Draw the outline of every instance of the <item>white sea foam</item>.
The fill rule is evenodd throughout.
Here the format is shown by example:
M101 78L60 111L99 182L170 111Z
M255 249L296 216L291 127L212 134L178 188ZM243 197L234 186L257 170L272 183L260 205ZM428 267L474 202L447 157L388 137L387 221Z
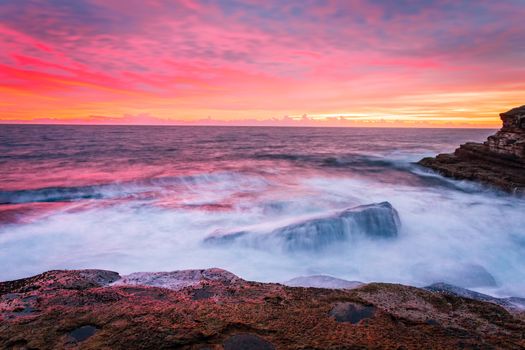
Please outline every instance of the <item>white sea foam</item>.
M285 281L299 276L324 274L348 280L367 282L376 281L394 282L421 286L440 281L458 284L498 296L525 296L525 201L467 185L454 181L454 186L418 186L391 184L365 178L312 172L281 174L277 171L275 176L266 177L243 174L213 177L213 181L168 190L156 202L137 200L114 203L92 200L93 205L78 210L73 203L46 217L29 223L0 226L0 279L4 280L24 277L50 269L99 268L114 270L124 274L139 271L168 271L182 269L217 267L224 268L246 279L264 281ZM389 201L399 213L402 225L397 238L389 240L357 240L351 244L315 252L290 253L279 249L261 249L239 245L213 246L203 244L203 240L217 230L234 231L240 227L253 226L262 231L281 222L289 224L309 216L381 201ZM231 203L227 210L211 210L206 205L219 205ZM165 196L176 198L177 206L165 206Z

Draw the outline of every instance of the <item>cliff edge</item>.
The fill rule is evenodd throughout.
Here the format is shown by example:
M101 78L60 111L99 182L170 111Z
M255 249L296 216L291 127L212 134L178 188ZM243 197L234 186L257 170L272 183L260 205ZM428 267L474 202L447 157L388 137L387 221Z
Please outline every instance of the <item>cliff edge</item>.
M435 157L430 157L420 160L419 164L437 171L442 175L459 179L478 181L511 193L525 194L525 105L500 114L503 126L497 133L491 136L483 143L468 142L457 148L453 154L440 154Z

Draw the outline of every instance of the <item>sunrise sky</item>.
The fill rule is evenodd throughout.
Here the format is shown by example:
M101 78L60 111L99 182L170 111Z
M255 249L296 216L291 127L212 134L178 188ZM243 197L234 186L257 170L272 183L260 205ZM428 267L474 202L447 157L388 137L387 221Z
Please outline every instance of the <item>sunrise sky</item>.
M295 1L217 0L144 1L136 0L1 0L0 5L0 122L115 124L187 124L369 126L459 126L496 127L500 125L498 113L525 103L525 0L490 1L348 0L335 1L299 0Z

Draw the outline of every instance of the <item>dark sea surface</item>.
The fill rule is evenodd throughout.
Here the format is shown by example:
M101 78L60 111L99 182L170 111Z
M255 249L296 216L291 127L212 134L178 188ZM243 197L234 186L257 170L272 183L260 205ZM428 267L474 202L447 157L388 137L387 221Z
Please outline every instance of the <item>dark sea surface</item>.
M250 280L281 282L299 276L324 274L350 280L395 282L420 286L443 280L495 295L525 296L525 201L472 183L447 179L414 164L419 158L453 150L466 141L483 141L493 130L471 129L292 128L254 127L96 126L68 126L0 125L0 280L24 277L50 269L101 268L127 273L137 271L162 271L191 268L222 267ZM327 218L328 226L319 230L333 230L329 220L346 208L387 201L399 212L401 226L397 237L380 240L360 235L317 249L289 250L289 243L277 240L262 245L259 238L279 228L322 217ZM244 243L208 244L205 239L242 231L247 238ZM303 231L297 230L287 240L297 240Z

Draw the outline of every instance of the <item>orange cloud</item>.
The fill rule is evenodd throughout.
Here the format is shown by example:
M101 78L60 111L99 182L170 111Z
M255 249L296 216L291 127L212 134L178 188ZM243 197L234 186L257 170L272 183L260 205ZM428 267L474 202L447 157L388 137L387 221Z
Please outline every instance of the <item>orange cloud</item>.
M322 4L315 1L288 2L232 0L211 4L200 1L154 2L131 1L127 2L88 0L47 2L39 0L17 1L10 0L0 3L0 16L5 19L0 27L0 122L173 124L204 123L248 125L387 126L460 126L495 127L500 124L496 113L525 102L525 72L523 47L525 6L519 1L480 4L429 2L425 5L409 2L330 1Z

